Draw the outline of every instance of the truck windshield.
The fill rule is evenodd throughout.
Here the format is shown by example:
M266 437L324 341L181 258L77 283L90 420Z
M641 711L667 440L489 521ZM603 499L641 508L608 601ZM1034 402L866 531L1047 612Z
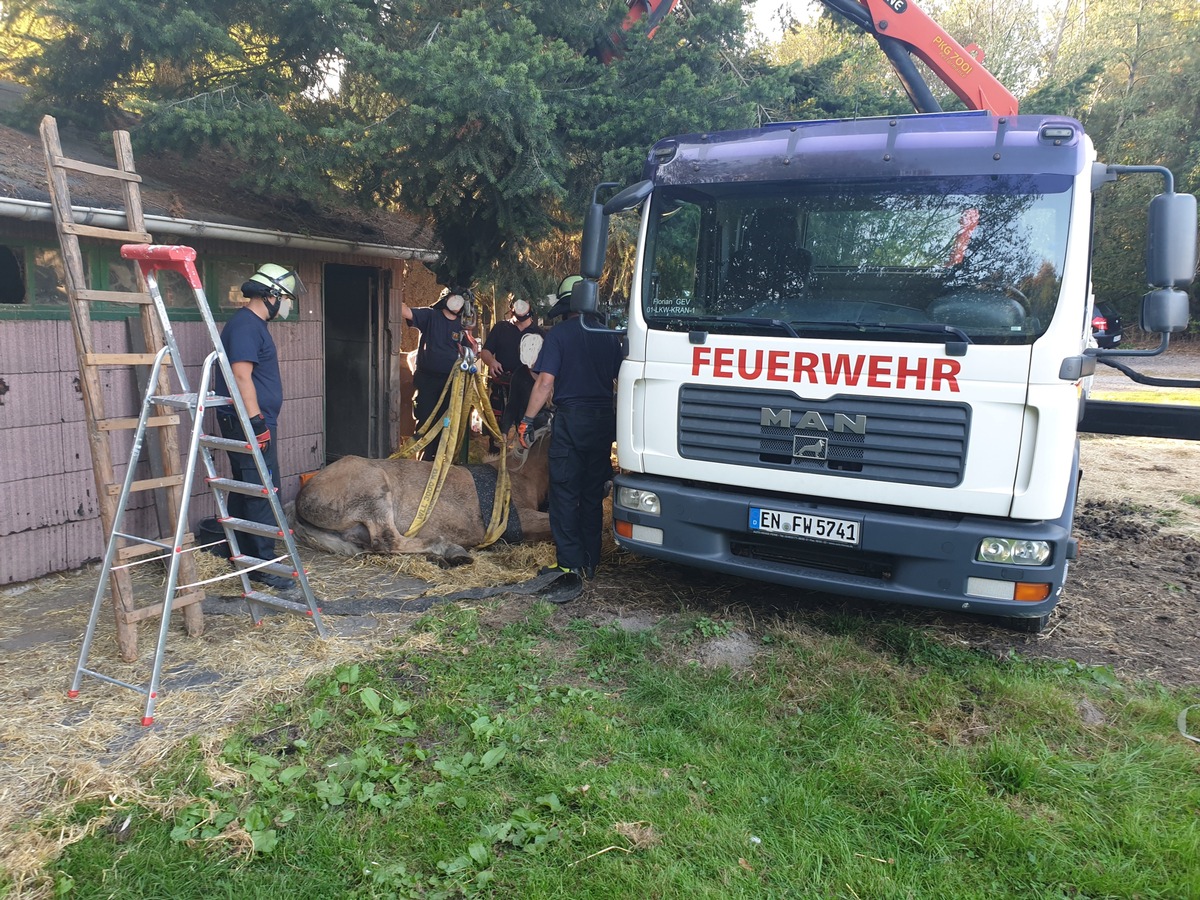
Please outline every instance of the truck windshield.
M723 184L659 187L654 194L642 296L644 315L650 328L691 331L701 319L705 331L743 333L756 330L746 322L763 321L765 333L781 333L779 323L786 323L796 334L860 340L946 340L946 334L965 334L972 343L1031 343L1047 328L1058 298L1067 244L1071 181L1067 175L910 179L887 183Z

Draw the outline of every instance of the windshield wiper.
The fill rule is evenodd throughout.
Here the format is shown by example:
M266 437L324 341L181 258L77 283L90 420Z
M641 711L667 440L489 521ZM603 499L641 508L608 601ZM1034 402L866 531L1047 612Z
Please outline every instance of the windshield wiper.
M841 321L792 321L791 326L799 326L802 330L810 328L817 329L843 330L864 332L869 329L896 330L949 336L962 343L969 344L973 343L969 335L957 326L937 323L897 323Z
M800 337L792 325L785 321L771 318L726 316L693 316L656 317L648 318L648 323L665 325L669 328L675 326L682 330L698 330L696 326L711 328L727 325L749 326L755 328L771 329L781 331L794 339Z

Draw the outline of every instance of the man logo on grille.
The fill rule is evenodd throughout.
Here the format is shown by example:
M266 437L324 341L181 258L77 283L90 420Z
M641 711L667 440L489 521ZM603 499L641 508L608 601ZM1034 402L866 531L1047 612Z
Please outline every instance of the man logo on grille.
M798 421L793 422L793 410L785 409L777 411L764 407L760 413L760 425L766 427L780 427L839 433L851 433L865 435L867 431L867 417L863 415L856 415L852 418L842 413L834 413L831 426L817 411L806 411L800 415Z
M827 459L828 441L825 437L806 443L803 435L795 435L793 446L793 458L822 461Z

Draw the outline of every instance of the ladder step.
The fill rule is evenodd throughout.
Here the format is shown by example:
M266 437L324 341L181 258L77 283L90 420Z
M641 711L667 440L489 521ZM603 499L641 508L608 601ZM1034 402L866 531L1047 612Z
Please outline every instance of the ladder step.
M276 574L290 578L296 578L298 574L292 565L281 563L274 563L254 557L243 554L229 558L230 562L236 568L243 570L253 568L257 571Z
M63 222L60 227L64 233L82 237L88 237L132 243L150 244L154 241L149 233L77 224L72 222Z
M150 618L161 618L164 603L159 602L132 610L118 612L123 622L131 624ZM172 604L172 612L194 603L200 602L206 598L204 591L195 591L184 594L177 594Z
M173 546L170 542L171 538L156 539L123 534L118 536L131 540L139 541L139 543L128 545L117 549L117 561L123 562L143 556L173 550ZM184 536L184 548L191 547L194 543L194 536L188 531Z
M184 480L184 476L180 474L136 481L131 484L131 492L138 492L166 487L181 486ZM115 484L110 484L106 486L107 495L115 497L121 494L121 485Z
M77 300L100 302L110 302L145 305L153 302L151 295L146 293L123 291L91 290L77 290L75 296Z
M155 362L156 354L152 353L90 353L84 355L84 361L86 365L94 367L110 367L136 365L151 365ZM164 357L164 365L169 364L170 357L168 353Z
M163 406L181 409L196 410L199 398L196 392L180 394L151 396L151 402ZM212 407L228 406L232 404L231 398L210 393L203 400L200 409Z
M103 177L108 177L137 183L141 183L141 177L135 173L98 165L60 156L54 156L51 163L57 167Z
M283 538L283 530L276 524L266 524L235 517L218 518L218 523L226 527L242 532L256 534L267 537Z
M135 417L128 418L116 418L98 421L96 427L98 431L107 431L130 430L138 426L139 418ZM176 415L165 415L147 417L146 423L147 427L155 427L174 426L180 424L180 417Z
M267 494L267 490L263 485L256 483L239 481L223 478L214 478L205 480L211 488L251 496L263 496Z
M198 401L198 393L189 393L169 395L155 395L150 397L151 402L161 406L165 406L173 408L193 410L196 408Z
M232 439L210 435L201 435L199 441L200 445L212 449L223 449L234 452L245 452L251 449L250 443L245 440Z
M243 595L250 606L252 614L256 620L260 619L260 615L253 607L257 605L308 616L312 615L313 611L306 603L289 600L257 591L252 591Z

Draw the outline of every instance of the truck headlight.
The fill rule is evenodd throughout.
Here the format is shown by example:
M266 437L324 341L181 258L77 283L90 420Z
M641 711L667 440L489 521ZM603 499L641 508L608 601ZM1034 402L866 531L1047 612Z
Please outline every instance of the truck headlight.
M1051 544L1046 541L988 537L982 540L977 551L976 560L985 562L1027 566L1043 565L1051 556Z
M656 516L660 514L660 502L657 494L649 491L626 487L621 487L617 493L617 502L620 507L647 514Z

